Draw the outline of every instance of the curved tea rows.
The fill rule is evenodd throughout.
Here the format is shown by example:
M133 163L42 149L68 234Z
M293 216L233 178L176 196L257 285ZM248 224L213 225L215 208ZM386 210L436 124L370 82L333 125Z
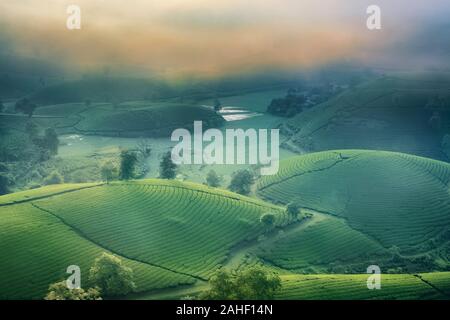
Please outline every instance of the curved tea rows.
M42 299L51 283L65 279L69 276L66 272L67 267L71 265L78 265L81 270L81 284L84 289L89 286L88 275L89 269L96 257L106 250L82 237L71 228L64 224L57 218L36 208L30 203L0 207L0 261L0 299ZM194 278L121 257L127 266L133 269L138 291L170 287L182 284L190 284L194 282Z
M56 215L68 225L76 229L86 237L116 253L129 258L182 273L205 279L221 264L225 261L230 250L244 240L256 238L265 228L259 221L261 215L267 212L277 213L277 224L284 224L287 218L278 207L221 190L212 189L198 185L156 180L147 180L143 182L115 183L96 188L82 190L34 202L37 206Z
M431 77L421 74L402 78L394 76L383 77L364 83L345 91L321 104L307 110L288 120L285 124L289 131L294 133L290 139L291 143L311 152L335 149L362 149L385 150L409 153L441 160L448 160L441 147L441 136L435 133L428 122L433 112L431 108L427 106L432 99L437 96L448 98L450 85L448 74L440 77L435 75ZM447 112L441 112L441 118L442 128L450 129L450 118Z
M369 290L367 287L368 274L350 275L290 275L282 277L282 292L276 297L279 299L298 300L296 299L327 300L345 300L382 299L394 299L398 300L419 299L449 299L450 295L450 285L448 280L450 275L447 271L443 273L432 273L418 275L421 277L426 278L430 277L434 279L436 284L442 288L437 290L416 276L408 274L381 274L381 290Z
M377 240L385 247L397 246L403 249L413 249L445 231L450 227L450 196L449 189L450 165L446 163L404 154L377 151L347 150L315 153L297 157L281 162L281 171L275 176L263 178L258 187L259 194L264 198L283 203L294 201L305 207L346 218L349 225Z
M335 263L344 269L346 264L354 262L363 263L370 257L373 258L381 255L386 252L380 245L359 232L348 227L347 224L339 219L328 217L315 223L308 225L305 229L297 230L276 241L269 246L263 246L259 256L277 266L287 269L303 269L310 270L311 267L327 265L331 263Z

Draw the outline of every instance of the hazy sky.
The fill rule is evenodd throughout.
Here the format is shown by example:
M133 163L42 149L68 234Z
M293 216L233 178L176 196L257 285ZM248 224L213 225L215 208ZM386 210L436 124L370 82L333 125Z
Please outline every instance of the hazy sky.
M0 38L3 52L58 62L79 70L97 69L105 66L137 69L146 72L170 76L181 74L201 74L212 75L265 68L301 68L315 66L334 61L360 61L372 64L403 67L448 63L450 50L448 18L450 14L450 0L415 1L399 0L238 0L169 0L0 0ZM369 31L366 27L366 9L369 4L378 4L382 10L382 31ZM69 4L75 4L81 7L82 30L66 30L66 9Z

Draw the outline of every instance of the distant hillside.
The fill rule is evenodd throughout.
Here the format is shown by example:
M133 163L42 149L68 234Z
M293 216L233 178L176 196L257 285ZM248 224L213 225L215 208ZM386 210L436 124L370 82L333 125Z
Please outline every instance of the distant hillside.
M58 84L45 87L30 95L29 98L39 105L62 104L66 103L83 102L87 100L94 102L119 102L129 100L145 100L173 94L170 88L160 82L147 79L125 78L117 78L97 77L95 78L88 78L80 80L69 81Z
M210 108L190 104L157 102L138 101L122 103L117 105L109 103L94 103L87 105L80 103L73 103L45 106L37 109L31 120L43 128L54 127L59 134L68 133L75 133L93 135L130 137L152 137L169 136L172 131L177 128L191 128L195 120L203 121L205 128L221 126L225 122L223 118ZM31 119L21 114L0 115L0 126L5 129L24 131L26 125Z
M307 151L318 151L338 149L367 149L397 151L443 160L448 160L441 146L443 135L450 132L450 75L386 76L352 88L324 103L303 112L286 122L283 129L291 138L284 146L292 145Z

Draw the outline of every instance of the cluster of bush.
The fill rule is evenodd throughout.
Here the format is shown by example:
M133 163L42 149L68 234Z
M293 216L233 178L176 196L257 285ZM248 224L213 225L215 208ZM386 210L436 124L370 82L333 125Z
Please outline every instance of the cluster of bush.
M119 296L124 296L135 290L136 286L133 279L133 273L132 269L124 265L121 259L111 254L103 253L100 257L96 258L92 267L90 268L88 281L92 286L85 290L81 288L75 288L71 289L67 284L66 279L50 285L45 300L101 300L102 298L107 298Z

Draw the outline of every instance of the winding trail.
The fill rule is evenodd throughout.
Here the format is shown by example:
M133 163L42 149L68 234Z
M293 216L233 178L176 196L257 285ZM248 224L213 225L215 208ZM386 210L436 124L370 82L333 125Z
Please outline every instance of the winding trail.
M262 239L257 239L242 242L231 249L225 262L222 267L223 269L230 270L238 269L245 261L249 256L256 257L255 253L260 245L270 245L278 239L280 231L284 231L284 237L293 232L304 229L326 218L326 215L321 213L310 210L304 210L304 212L313 213L312 217L295 222L284 227L277 227L265 234ZM151 300L162 299L171 299L194 295L209 288L208 283L205 281L198 280L192 285L187 285L171 288L161 289L129 295L125 299Z

